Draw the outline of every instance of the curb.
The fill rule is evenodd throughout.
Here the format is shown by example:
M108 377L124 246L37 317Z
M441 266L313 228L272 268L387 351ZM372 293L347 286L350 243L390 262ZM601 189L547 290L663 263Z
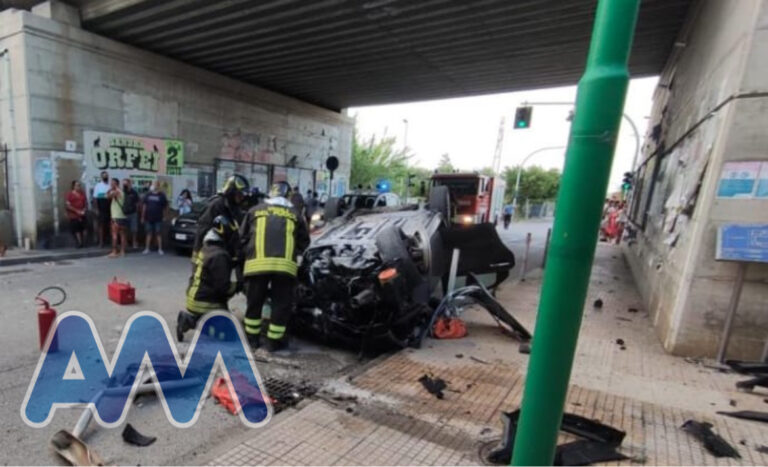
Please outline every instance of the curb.
M98 249L96 250L79 251L68 253L46 253L38 255L0 258L0 268L7 266L11 266L23 264L27 264L74 259L90 258L93 257L103 256L109 253L109 249Z

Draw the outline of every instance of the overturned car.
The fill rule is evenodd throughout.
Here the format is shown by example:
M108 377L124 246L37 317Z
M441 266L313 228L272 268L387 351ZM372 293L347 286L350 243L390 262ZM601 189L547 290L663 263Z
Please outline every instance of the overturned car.
M427 207L413 206L351 210L336 218L326 211L327 225L313 237L311 245L305 252L300 266L297 311L294 317L294 329L303 334L321 338L326 344L353 347L363 352L418 345L429 330L436 312L446 307L439 306L448 280L452 251L457 248L460 252L456 275L468 277L468 282L479 282L478 277L491 275L491 289L505 279L514 265L514 255L502 243L491 223L453 229L448 226L450 204L447 188L433 187ZM525 340L531 337L500 305L489 307L484 305L515 334ZM476 286L473 290L480 303L494 301L484 286Z

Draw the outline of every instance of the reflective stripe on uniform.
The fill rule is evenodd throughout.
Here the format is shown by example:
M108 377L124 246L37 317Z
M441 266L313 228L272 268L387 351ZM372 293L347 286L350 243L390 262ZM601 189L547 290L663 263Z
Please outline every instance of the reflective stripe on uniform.
M254 274L278 272L288 274L292 276L296 276L298 267L295 261L284 258L271 258L257 257L257 258L246 260L243 271L245 275L250 275Z
M284 335L286 330L286 326L281 326L270 324L268 329L267 338L276 340L281 339Z
M285 231L286 235L285 242L285 259L293 261L294 251L294 234L295 224L291 219L286 219L286 227Z
M199 288L203 266L203 255L201 250L193 256L193 264L195 264L195 270L192 282L187 293L187 307L189 311L197 313L203 313L209 309L205 306L211 304L204 302L198 302L195 299Z
M188 296L186 302L186 306L188 311L196 314L200 314L208 312L214 310L226 310L227 306L219 303L205 302L196 300Z
M254 335L258 335L262 332L260 332L260 327L252 327L247 325L246 324L245 329L246 334Z
M245 325L250 326L260 326L262 321L259 317L259 319L247 318L247 316L244 320Z
M256 258L265 258L265 242L266 218L262 217L258 217L256 221L255 238L255 254Z

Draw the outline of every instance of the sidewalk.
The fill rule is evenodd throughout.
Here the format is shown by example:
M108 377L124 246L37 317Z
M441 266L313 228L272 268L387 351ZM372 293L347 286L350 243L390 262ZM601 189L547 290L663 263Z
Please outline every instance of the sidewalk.
M409 349L390 356L353 377L337 381L324 389L332 396L312 401L293 414L285 414L265 428L249 433L247 440L234 440L209 455L210 464L244 465L248 464L373 465L389 464L476 465L483 463L479 453L501 437L500 413L520 406L528 356L518 353L518 343L500 332L485 311L473 310L465 314L470 335L457 341L426 341L423 349ZM719 372L665 353L643 308L618 246L599 244L565 411L599 420L627 432L620 450L631 459L618 464L685 465L767 465L768 457L756 449L768 444L768 428L758 423L717 415L715 411L766 410L765 395L738 393L733 384L744 376ZM506 285L499 294L502 303L533 331L541 279L532 275L524 282ZM699 442L679 428L688 418L711 423L714 430L738 450L742 459L714 458ZM449 382L444 399L437 399L423 388L417 379L430 373ZM600 310L591 306L598 297L605 303ZM615 342L619 337L625 342L624 349ZM562 435L561 442L574 439L567 435Z
M110 248L87 247L82 249L72 248L60 248L47 250L43 249L26 250L22 248L9 248L3 257L0 257L0 269L4 266L11 266L23 264L34 263L57 261L103 256L109 254Z

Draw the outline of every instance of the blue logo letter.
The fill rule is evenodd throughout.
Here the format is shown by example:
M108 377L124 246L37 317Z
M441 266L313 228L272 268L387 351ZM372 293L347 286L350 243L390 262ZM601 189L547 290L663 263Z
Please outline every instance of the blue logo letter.
M42 353L21 409L21 417L29 426L40 427L49 424L57 407L90 407L98 423L106 427L122 425L137 389L152 383L171 424L178 427L189 427L195 423L218 368L226 375L243 423L253 428L268 423L272 410L241 330L230 313L209 313L202 317L185 359L181 361L166 324L158 314L146 311L135 314L126 324L113 359L109 362L92 320L83 313L72 311L59 316ZM47 352L54 334L58 341L58 352Z

